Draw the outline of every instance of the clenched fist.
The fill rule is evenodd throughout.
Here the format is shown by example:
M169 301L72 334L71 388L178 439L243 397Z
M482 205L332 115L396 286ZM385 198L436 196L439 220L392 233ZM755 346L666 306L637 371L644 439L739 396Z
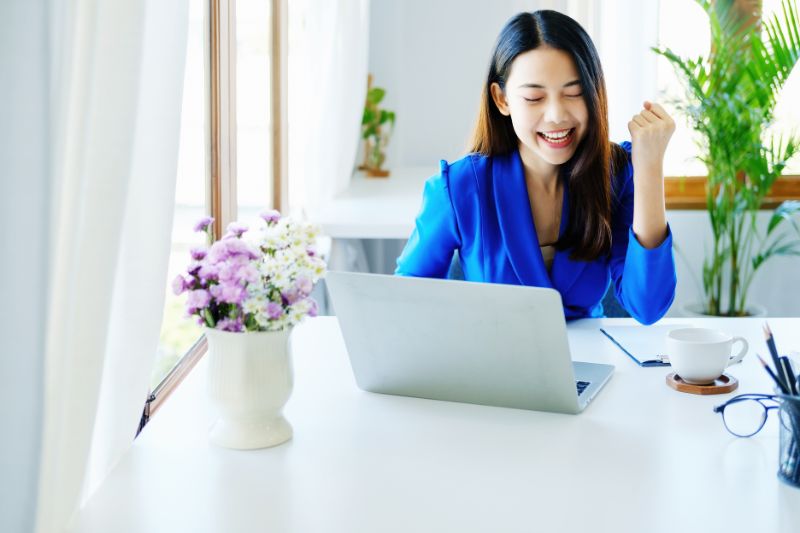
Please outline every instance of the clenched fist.
M668 143L675 129L675 122L660 104L644 101L644 107L638 114L634 116L628 124L632 145L632 161L634 169L634 174L661 175L664 156Z

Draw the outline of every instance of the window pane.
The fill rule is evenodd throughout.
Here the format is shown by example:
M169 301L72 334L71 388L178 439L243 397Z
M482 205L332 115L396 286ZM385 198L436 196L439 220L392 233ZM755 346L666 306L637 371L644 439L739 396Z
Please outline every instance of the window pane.
M710 46L710 33L707 16L700 6L693 0L672 0L660 3L659 24L659 45L671 48L679 55L685 57L694 57L707 54ZM677 127L669 146L665 163L665 176L707 175L705 165L695 159L698 150L695 143L696 135L683 117L675 111L668 101L676 99L685 100L683 86L671 65L666 59L658 58L658 89L662 99L666 101L666 105L676 118ZM775 123L772 131L788 133L800 128L800 100L789 96L800 94L800 69L796 67L783 89L775 113ZM763 0L763 15L765 20L780 9L781 0ZM786 168L783 174L800 174L800 157L795 157Z
M270 6L271 2L262 0L236 0L236 34L237 48L236 52L237 162L237 183L238 219L252 227L256 225L258 212L272 205L272 156L270 96L271 92L270 83L271 18Z
M793 71L783 88L775 110L775 122L772 127L772 131L783 134L800 133L800 101L797 97L800 93L800 64ZM763 0L763 20L768 20L775 14L782 14L781 0ZM795 156L789 163L784 171L784 174L800 174L800 157Z
M671 64L665 59L659 57L657 64L658 92L665 106L675 119L677 129L670 141L664 164L665 176L691 176L706 175L707 171L704 164L695 159L698 152L695 142L696 135L683 116L675 110L670 101L686 99L682 83L676 74ZM710 43L710 32L706 15L695 0L672 0L668 2L660 2L659 23L659 46L670 48L679 55L695 57L708 52Z
M204 12L205 0L190 0L187 52L182 108L175 204L172 233L172 242L169 262L164 313L157 359L151 379L151 390L160 382L201 335L201 328L192 320L186 318L184 308L185 295L177 296L172 293L172 280L188 266L190 248L204 243L204 235L191 231L194 223L208 212L206 194L206 131L204 57L204 29L205 19Z

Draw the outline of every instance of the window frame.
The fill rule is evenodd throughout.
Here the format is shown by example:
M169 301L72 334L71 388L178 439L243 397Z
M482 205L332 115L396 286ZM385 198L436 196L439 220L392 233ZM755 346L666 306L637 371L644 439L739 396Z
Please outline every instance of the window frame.
M707 206L706 193L707 176L688 176L684 177L666 177L664 182L666 203L666 208L670 210L706 210ZM775 181L771 189L762 202L761 209L774 209L784 201L800 199L800 175L783 175Z

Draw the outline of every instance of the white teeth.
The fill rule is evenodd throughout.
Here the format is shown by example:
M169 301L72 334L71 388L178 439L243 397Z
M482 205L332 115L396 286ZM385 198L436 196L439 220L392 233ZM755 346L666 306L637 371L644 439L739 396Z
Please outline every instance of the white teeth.
M547 133L541 132L543 136L549 140L557 141L565 138L570 134L572 130L565 130L565 131L553 133Z

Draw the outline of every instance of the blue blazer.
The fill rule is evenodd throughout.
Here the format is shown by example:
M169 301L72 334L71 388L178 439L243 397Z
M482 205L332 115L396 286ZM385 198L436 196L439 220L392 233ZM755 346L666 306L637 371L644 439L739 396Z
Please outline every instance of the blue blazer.
M397 262L396 275L443 278L447 275L454 251L458 251L465 280L554 288L560 292L566 319L603 316L602 300L612 280L619 303L640 323L650 324L661 318L668 310L674 298L676 278L670 230L662 244L653 249L645 249L632 233L633 205L633 170L629 159L627 167L613 177L614 205L612 221L612 242L610 255L591 261L575 261L569 258L570 250L557 251L549 273L544 263L533 221L520 154L516 151L508 155L491 157L470 154L452 164L442 161L440 174L426 181L421 210L416 220L416 227ZM569 216L568 189L565 183L564 188L560 234L564 233ZM620 145L630 154L631 144L626 142Z

